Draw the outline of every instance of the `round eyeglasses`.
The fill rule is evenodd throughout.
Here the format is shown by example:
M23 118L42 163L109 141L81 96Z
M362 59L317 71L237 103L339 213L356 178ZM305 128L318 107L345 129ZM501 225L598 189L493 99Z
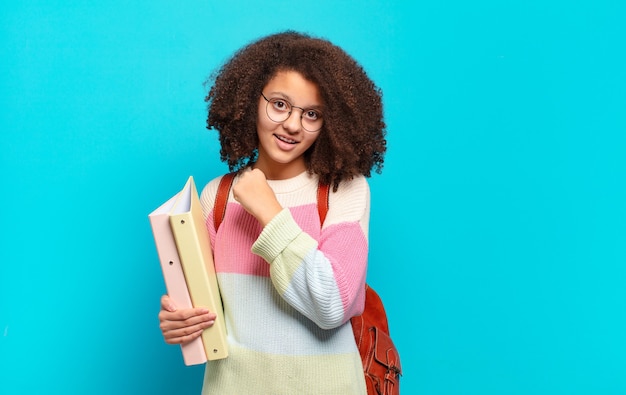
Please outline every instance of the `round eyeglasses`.
M305 131L313 133L321 130L323 123L322 113L318 110L311 108L307 109L300 107L294 106L283 98L267 98L262 92L261 95L267 102L266 107L266 113L270 120L277 123L281 123L287 120L291 115L293 109L296 108L301 110L301 114L300 118L302 127Z

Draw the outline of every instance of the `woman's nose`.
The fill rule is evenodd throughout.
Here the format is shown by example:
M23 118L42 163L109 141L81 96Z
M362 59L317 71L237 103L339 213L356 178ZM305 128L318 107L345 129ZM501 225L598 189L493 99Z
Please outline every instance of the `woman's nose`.
M295 133L299 131L302 126L301 123L302 110L296 108L292 108L288 118L283 122L283 127L291 133Z

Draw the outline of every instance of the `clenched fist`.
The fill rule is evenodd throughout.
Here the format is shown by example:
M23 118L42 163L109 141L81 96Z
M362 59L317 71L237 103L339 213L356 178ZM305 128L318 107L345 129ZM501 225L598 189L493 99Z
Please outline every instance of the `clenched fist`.
M260 169L253 169L242 172L233 188L233 195L236 201L240 203L245 210L256 218L262 226L266 225L283 209L278 201L274 192L268 184L265 174Z

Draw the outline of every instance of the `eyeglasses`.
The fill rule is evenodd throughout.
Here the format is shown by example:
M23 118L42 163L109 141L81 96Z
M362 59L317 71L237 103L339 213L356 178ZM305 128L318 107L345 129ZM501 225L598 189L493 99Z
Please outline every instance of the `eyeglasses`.
M302 127L305 131L313 133L321 130L323 123L322 113L318 110L309 108L307 109L300 107L294 106L283 98L272 98L268 99L262 92L261 95L267 102L266 107L266 113L270 120L277 123L281 123L287 120L291 115L293 109L296 108L302 111L300 118Z

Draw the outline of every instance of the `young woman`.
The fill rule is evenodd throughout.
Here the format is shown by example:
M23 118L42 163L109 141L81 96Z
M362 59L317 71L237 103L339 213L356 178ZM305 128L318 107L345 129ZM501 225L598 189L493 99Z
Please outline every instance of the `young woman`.
M381 172L386 146L381 93L357 62L340 48L325 40L290 31L262 38L238 51L216 74L206 100L208 104L207 128L218 130L221 146L221 159L238 172L230 194L224 220L216 233L213 224L213 207L220 177L209 182L200 195L214 253L214 259L223 302L229 346L229 357L207 363L202 394L362 394L366 392L361 362L349 319L363 311L367 263L370 198L367 177L374 171ZM167 343L180 344L196 338L217 319L213 313L201 308L178 310L166 295L161 299L160 326ZM317 208L317 186L321 182L330 184L329 209L324 224L320 223Z

